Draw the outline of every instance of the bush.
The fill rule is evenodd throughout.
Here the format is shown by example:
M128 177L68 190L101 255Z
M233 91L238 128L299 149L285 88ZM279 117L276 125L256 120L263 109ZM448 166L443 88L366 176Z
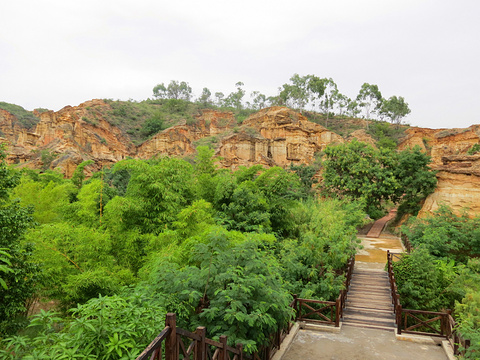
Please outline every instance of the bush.
M22 359L26 358L45 359L133 359L141 353L157 334L161 325L164 321L165 309L160 305L162 301L130 289L122 295L99 297L92 300L71 310L73 317L71 321L65 323L58 313L42 311L33 317L28 329L35 335L30 337L26 335L7 338L1 342L0 356L4 359Z

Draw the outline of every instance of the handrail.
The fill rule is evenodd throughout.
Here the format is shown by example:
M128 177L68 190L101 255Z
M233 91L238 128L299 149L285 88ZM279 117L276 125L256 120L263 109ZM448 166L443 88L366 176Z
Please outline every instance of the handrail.
M402 332L406 333L431 336L438 336L445 337L451 344L454 351L454 355L460 355L460 344L463 348L463 353L470 344L470 340L463 338L456 329L457 324L451 315L451 311L441 312L407 309L403 309L401 305L395 278L395 274L393 268L393 258L400 254L392 253L387 249L387 267L391 290L392 301L396 315L397 333L401 334ZM403 239L408 252L413 250L407 236L402 233L402 241ZM410 317L419 322L410 326L407 325L407 318ZM435 321L440 321L440 330L433 328L430 324ZM418 318L413 314L431 316L435 317L425 320ZM422 332L413 330L422 327L428 328L434 332ZM403 319L403 329L402 326L402 317Z

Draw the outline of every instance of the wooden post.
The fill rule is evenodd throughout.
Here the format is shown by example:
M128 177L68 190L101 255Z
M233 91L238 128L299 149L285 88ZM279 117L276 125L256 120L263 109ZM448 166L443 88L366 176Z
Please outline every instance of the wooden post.
M228 359L227 354L227 336L223 335L219 338L221 345L222 343L222 349L220 349L218 360L226 360Z
M280 349L281 339L281 327L279 326L277 331L275 335L276 339L275 339L277 347L279 348L277 349Z
M200 340L196 341L195 346L195 352L194 359L197 360L206 360L206 345L205 341L206 333L206 328L204 327L197 327L195 333L200 336Z
M240 343L236 345L236 348L239 353L238 358L239 360L243 360L243 344Z
M400 335L402 333L401 326L402 311L402 307L401 305L397 303L396 308L396 312L397 330L397 334L399 334Z
M165 360L178 360L179 356L178 355L178 350L176 334L176 315L173 313L167 313L165 323L165 325L170 327L171 331L169 336L165 340Z
M335 314L335 327L339 327L340 321L340 314L341 298L341 294L336 300L336 306L335 304L336 309Z
M294 321L296 321L299 317L298 309L298 305L297 298L298 298L297 294L295 294L293 295L294 299L294 308L293 306L295 313L295 317Z

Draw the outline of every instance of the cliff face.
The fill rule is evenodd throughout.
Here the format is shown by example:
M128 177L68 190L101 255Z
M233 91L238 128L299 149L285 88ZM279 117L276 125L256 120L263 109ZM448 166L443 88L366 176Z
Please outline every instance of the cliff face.
M90 171L98 170L104 165L111 164L127 157L149 158L160 155L177 156L194 155L196 146L200 145L203 141L217 144L217 155L223 157L219 165L228 168L236 168L242 165L249 166L255 164L286 166L292 163L312 163L315 153L322 150L332 142L341 143L344 139L319 125L308 121L305 117L285 107L276 107L264 109L246 119L242 125L238 125L233 113L207 109L202 111L190 122L171 127L157 134L137 147L130 140L119 128L110 124L107 120L111 107L101 100L92 100L75 107L68 106L57 112L50 111L39 114L40 122L32 129L23 128L12 114L0 110L0 129L3 141L9 143L9 162L33 168L57 168L69 178L80 162L90 159L95 160L95 164L86 168Z
M324 149L330 143L344 143L343 138L321 126L307 120L304 116L284 107L271 107L260 111L252 115L244 121L239 132L233 134L222 141L217 153L222 159L222 167L235 168L242 166L250 166L256 164L261 164L267 166L287 166L292 163L297 164L311 164L315 159L315 153Z
M32 129L21 128L13 115L4 112L0 114L0 128L4 135L6 142L10 144L10 154L8 158L9 162L19 164L33 168L57 168L68 177L71 176L76 167L80 162L90 159L95 159L95 165L90 170L98 170L104 165L113 163L126 157L135 155L136 151L135 147L125 135L118 128L111 125L103 117L101 109L109 106L100 100L92 100L75 107L68 106L57 112L50 111L36 114L40 118L40 122ZM92 121L91 107L97 110Z
M157 134L149 140L145 142L138 147L137 156L146 159L159 154L174 156L182 156L194 154L195 150L194 142L207 137L216 136L223 134L237 125L233 112L224 112L206 109L208 110L202 110L201 114L197 115L194 122L190 124L186 123L169 128Z
M343 138L321 126L309 121L299 113L284 107L273 107L261 110L247 118L241 125L237 124L233 113L207 109L200 111L193 119L162 131L140 145L135 146L128 135L111 123L112 106L101 100L91 100L74 107L68 106L57 112L34 113L41 121L30 129L22 125L15 116L0 108L0 142L6 142L9 146L8 162L39 169L58 169L69 178L78 164L91 158L96 164L86 167L87 172L99 170L102 166L112 164L127 157L148 158L161 155L178 156L193 156L196 146L209 143L216 145L216 155L221 158L219 166L232 169L257 164L286 167L291 164L311 164L315 159L315 155L331 143L344 143ZM459 212L466 209L469 214L480 214L480 153L468 156L467 151L475 144L480 143L480 124L466 129L446 129L436 130L420 128L408 128L399 150L418 145L433 158L432 168L437 170L438 184L437 190L427 198L421 211L421 215L434 211L442 202ZM358 130L349 137L374 144L373 139L363 130Z
M480 125L475 125L465 129L443 129L437 130L418 128L407 129L407 136L399 146L400 150L418 145L432 157L432 169L437 170L438 185L436 191L426 199L419 216L423 216L436 210L440 204L446 204L452 208L458 213L465 211L471 216L480 214L480 154L468 155L467 151L474 145L480 143Z

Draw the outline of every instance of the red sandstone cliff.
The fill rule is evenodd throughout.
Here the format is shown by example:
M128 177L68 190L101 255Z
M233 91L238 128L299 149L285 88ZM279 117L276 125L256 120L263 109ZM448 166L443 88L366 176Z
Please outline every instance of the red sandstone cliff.
M74 107L68 106L57 112L35 113L41 119L36 126L27 129L9 112L0 109L0 142L9 143L8 162L40 169L58 169L69 178L80 162L91 159L96 162L86 170L94 171L128 157L148 158L159 155L182 156L192 155L201 141L209 141L216 144L217 154L221 159L220 166L234 169L239 167L260 164L267 166L286 166L290 164L313 163L316 153L323 150L328 144L345 142L342 137L317 124L311 122L299 113L284 107L273 107L261 110L247 118L240 126L236 122L233 113L214 110L203 110L192 120L169 128L157 134L139 146L135 146L127 134L109 122L110 105L101 100L91 100ZM437 190L425 200L421 215L435 210L441 202L458 211L465 209L471 214L480 214L480 154L467 155L467 151L475 144L480 143L480 124L464 129L440 129L408 128L399 149L418 145L433 158L432 168L437 170L438 184ZM361 129L350 136L374 144L373 139Z

